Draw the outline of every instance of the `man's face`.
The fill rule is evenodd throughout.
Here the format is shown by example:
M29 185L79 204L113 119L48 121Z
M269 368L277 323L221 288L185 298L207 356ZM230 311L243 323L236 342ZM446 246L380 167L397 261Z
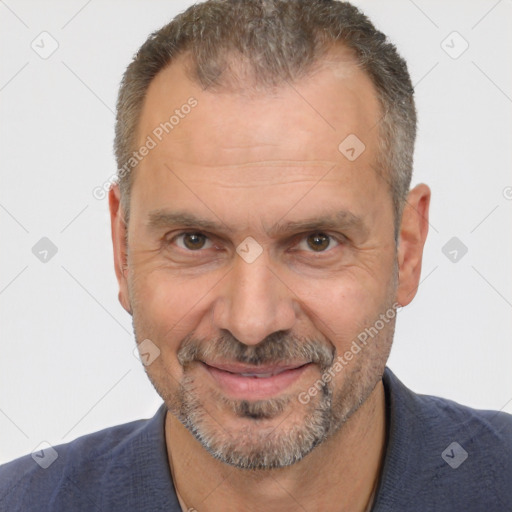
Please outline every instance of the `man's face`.
M301 459L330 434L336 432L372 392L384 369L392 341L394 319L385 323L341 369L332 365L351 348L353 340L392 308L396 298L397 270L392 198L376 164L380 110L370 79L350 62L327 66L304 81L252 96L205 90L185 77L183 63L178 60L154 78L147 95L139 127L140 146L150 134L158 144L138 165L133 186L128 234L128 267L121 284L121 300L132 312L137 342L149 339L161 352L146 371L171 412L177 416L215 457L239 467L262 468L285 466ZM159 142L152 133L192 96L198 102ZM365 150L354 160L348 159L359 151L341 153L337 146L352 133L365 144ZM330 370L330 376L317 393L307 391Z

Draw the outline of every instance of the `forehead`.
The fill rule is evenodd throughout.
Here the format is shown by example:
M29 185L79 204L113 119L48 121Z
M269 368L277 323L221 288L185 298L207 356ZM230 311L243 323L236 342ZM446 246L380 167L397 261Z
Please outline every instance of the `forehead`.
M315 72L296 83L287 82L272 90L261 90L257 93L245 92L242 86L237 92L220 89L215 90L205 89L188 78L185 65L189 65L186 55L177 59L157 75L148 88L139 124L139 141L141 142L161 124L165 122L193 96L198 105L167 134L153 153L171 151L176 159L186 159L189 163L231 165L253 161L302 160L333 160L340 156L338 146L350 134L356 135L369 150L366 156L370 156L377 140L380 108L373 84L367 75L348 54L338 53L327 56Z
M285 83L276 89L250 94L239 91L202 89L200 85L189 79L186 70L187 59L179 58L157 75L148 89L139 123L138 138L141 147L150 136L155 142L155 146L136 168L132 197L138 195L144 210L163 208L170 202L183 203L194 196L189 193L192 189L203 198L216 202L216 209L227 212L228 205L220 205L213 194L225 194L224 198L237 206L236 214L245 214L242 207L248 193L260 195L245 202L254 210L255 205L277 207L282 200L275 190L295 193L294 183L304 184L305 189L315 187L313 196L321 205L322 195L333 195L333 187L344 188L338 196L357 195L359 204L364 204L369 193L387 192L383 182L376 178L374 166L378 142L378 126L380 108L373 84L367 75L347 56L329 58L311 75L295 83ZM358 153L364 149L357 159L348 158L342 151L352 147ZM190 103L190 97L197 104L192 108L182 107ZM172 127L168 121L174 115Z

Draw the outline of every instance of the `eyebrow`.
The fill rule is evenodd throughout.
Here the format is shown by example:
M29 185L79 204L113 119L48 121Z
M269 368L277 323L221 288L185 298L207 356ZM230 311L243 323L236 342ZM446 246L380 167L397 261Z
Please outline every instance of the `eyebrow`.
M328 229L337 230L341 229L366 234L368 229L363 219L349 211L342 210L330 215L325 215L299 221L290 221L282 223L278 222L266 231L272 237L278 237L290 233L295 233L303 231L328 230Z
M147 226L151 231L178 226L199 228L211 231L227 231L228 227L222 223L211 221L186 212L172 212L160 209L150 212L148 218Z
M337 230L341 229L355 233L367 234L368 227L362 218L346 210L342 210L330 215L324 215L298 221L278 222L265 230L270 238L274 238L293 233L320 230ZM219 233L233 233L235 230L221 221L214 221L199 217L191 213L180 211L175 212L159 209L149 213L147 224L148 229L152 231L167 229L178 226L204 230Z

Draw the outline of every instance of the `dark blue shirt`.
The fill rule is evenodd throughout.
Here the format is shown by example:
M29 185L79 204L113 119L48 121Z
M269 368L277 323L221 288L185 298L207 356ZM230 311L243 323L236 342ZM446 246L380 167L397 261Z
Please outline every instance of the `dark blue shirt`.
M384 464L372 512L454 512L512 512L512 416L501 412L475 410L442 398L416 394L404 386L387 367L383 376L386 400L387 430L388 434ZM180 512L168 464L164 432L165 408L163 404L152 419L137 421L103 430L80 438L70 443L23 457L0 467L0 512L80 511L95 511Z

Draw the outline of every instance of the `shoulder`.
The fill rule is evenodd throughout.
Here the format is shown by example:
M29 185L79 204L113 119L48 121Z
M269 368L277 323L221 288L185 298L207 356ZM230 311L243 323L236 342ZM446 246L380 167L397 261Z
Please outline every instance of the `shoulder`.
M512 497L510 484L512 480L512 415L498 410L483 410L472 408L444 398L426 395L417 395L417 399L424 412L423 419L423 429L427 428L446 444L441 453L441 458L452 469L462 469L460 477L464 474L468 480L480 485L482 489L486 487L495 490L498 495L508 495L508 505L512 507ZM451 475L455 476L452 470Z
M492 511L512 509L512 415L499 411L475 409L445 398L415 393L402 384L387 367L383 379L386 392L386 404L388 412L389 430L388 445L384 469L387 481L388 492L398 501L406 499L410 506L417 503L431 504L417 510L460 510L464 509ZM401 499L391 488L399 489L402 494Z
M151 420L140 420L102 430L79 438L69 443L47 448L0 466L0 510L21 510L29 512L42 509L63 510L95 510L100 504L105 505L110 495L122 493L124 489L134 488L133 479L144 479L149 471L147 461L154 461L153 451L158 454L157 460L163 465L165 458L165 442L163 434L164 411L162 407Z
M496 455L512 455L512 415L502 411L477 409L461 404L449 399L436 396L413 393L419 414L418 419L424 422L424 426L428 425L442 430L447 433L459 436L461 440L472 444L476 444L482 447L487 446L490 451L497 451Z
M472 408L449 399L436 396L415 393L404 385L387 367L383 379L387 393L388 404L394 411L408 418L409 425L422 430L427 426L435 426L448 432L459 433L464 432L470 437L478 438L480 442L503 443L505 448L512 449L512 415L504 412L493 410L483 410Z

